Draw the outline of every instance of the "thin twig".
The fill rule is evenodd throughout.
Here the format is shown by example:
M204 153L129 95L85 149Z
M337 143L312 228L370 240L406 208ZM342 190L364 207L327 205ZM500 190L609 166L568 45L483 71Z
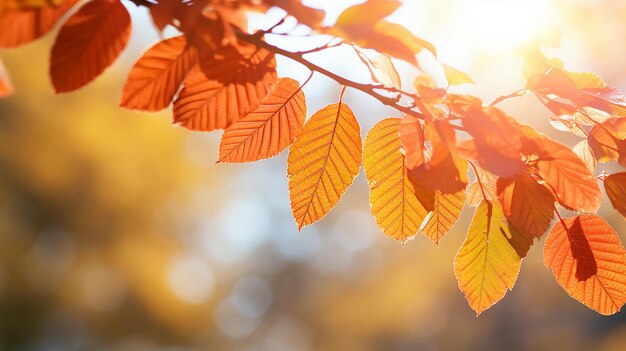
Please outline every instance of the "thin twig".
M506 100L518 97L524 96L526 92L526 88L522 88L512 93L505 95L500 96L488 105L490 106L494 106Z

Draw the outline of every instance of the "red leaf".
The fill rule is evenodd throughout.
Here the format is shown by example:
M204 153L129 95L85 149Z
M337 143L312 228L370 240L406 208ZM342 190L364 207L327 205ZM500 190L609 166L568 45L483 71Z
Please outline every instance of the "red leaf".
M74 6L78 0L66 0L57 7L53 6L11 11L6 12L0 16L0 47L9 48L16 47L34 41L45 34L52 29L62 16Z
M554 274L558 282L569 295L592 309L602 314L607 315L613 314L619 311L626 301L626 251L622 245L617 234L603 218L595 215L582 215L566 219L556 224L548 236L544 246L544 263Z
M115 61L126 45L131 33L131 19L126 9L119 0L95 0L88 3L77 12L63 25L52 49L50 73L56 92L67 92L79 89L90 82L98 76Z
M146 52L137 62L131 71L126 82L121 99L121 106L127 108L148 111L159 111L169 106L185 77L198 60L195 48L188 46L185 36L178 36L158 43Z

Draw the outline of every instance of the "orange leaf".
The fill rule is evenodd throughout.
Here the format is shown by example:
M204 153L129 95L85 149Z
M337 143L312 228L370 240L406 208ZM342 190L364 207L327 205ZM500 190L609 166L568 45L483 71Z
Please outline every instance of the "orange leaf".
M405 160L406 167L410 169L416 168L422 166L426 161L426 149L424 143L424 130L420 120L410 115L405 115L400 124L399 129L399 133L402 145L402 152L406 159Z
M66 0L61 2L58 6L52 6L19 10L8 10L0 16L0 47L7 48L13 48L33 41L50 31L66 12L67 12L75 5L78 0Z
M517 279L521 263L521 259L511 242L512 235L507 225L500 205L496 202L483 201L477 208L473 218L465 241L456 256L454 265L455 273L459 286L471 307L479 314L503 298L507 291L512 289Z
M430 160L418 167L409 170L409 178L419 187L439 191L444 194L455 193L466 189L467 183L467 162L459 157L457 153L456 139L455 132L451 125L445 120L435 120L426 125L425 133L426 139L431 143L432 147Z
M622 245L617 234L603 218L595 215L581 215L566 219L556 224L548 236L544 246L544 263L554 274L558 282L570 296L603 315L610 315L619 311L626 301L626 251Z
M169 105L187 74L198 61L196 49L188 45L185 36L178 36L159 42L148 50L137 62L128 76L121 98L121 106L126 108L154 112L164 109Z
M592 149L599 162L609 162L617 160L622 165L626 166L626 118L611 118L600 124L593 127L589 134L589 145Z
M464 205L466 196L464 191L462 190L456 193L443 194L439 191L435 191L433 209L424 226L422 232L430 239L438 245L445 235L449 232L460 216Z
M463 121L463 125L468 133L474 138L475 151L474 156L475 160L481 167L497 176L506 177L510 177L521 173L525 167L520 152L522 144L522 136L520 132L520 126L514 119L498 109L492 107L472 106L461 108L454 108L455 112L464 116Z
M69 18L67 22L63 25L52 49L50 71L51 79L57 93L68 92L78 89L92 81L114 62L126 46L131 33L131 21L130 16L123 4L118 0L92 0Z
M2 62L1 60L0 63L0 97L5 97L13 94L13 87L9 79L8 75Z
M304 24L314 29L316 29L320 27L325 16L325 12L321 10L312 8L304 5L302 3L300 0L268 0L268 3L279 7L283 9L288 13L296 18L299 22Z
M498 199L502 206L504 214L510 226L515 228L531 242L535 238L541 237L549 227L554 215L554 198L548 189L536 182L529 173L524 173L520 175L512 178L502 178L498 179L497 186Z
M553 140L543 136L536 135L532 140L534 144L531 148L537 158L537 166L543 178L555 194L560 204L572 210L592 213L596 213L601 203L601 193L597 181L585 164L571 149Z
M207 131L226 128L258 107L260 103L268 94L271 87L277 79L275 70L276 64L274 55L266 50L243 45L238 48L230 46L219 48L213 56L205 59L204 71L198 67L194 68L187 76L183 84L183 88L174 103L174 122L190 130Z
M265 100L252 112L226 129L222 137L219 162L234 163L251 162L271 157L276 155L293 143L296 136L300 131L306 118L306 105L305 96L298 82L289 78L281 78L274 86Z
M306 124L290 149L288 160L288 166L289 186L292 212L299 229L322 219L337 203L343 194L353 182L360 169L362 153L359 125L353 113L347 105L342 102L330 105L314 114Z
M606 177L604 181L605 190L607 195L616 211L618 211L626 220L626 172L612 174Z
M370 190L370 198L371 210L379 227L388 236L399 241L403 244L416 235L423 221L429 212L416 195L418 190L408 178L405 157L400 151L401 145L398 133L401 118L389 118L381 121L370 130L365 140L364 151L364 167Z

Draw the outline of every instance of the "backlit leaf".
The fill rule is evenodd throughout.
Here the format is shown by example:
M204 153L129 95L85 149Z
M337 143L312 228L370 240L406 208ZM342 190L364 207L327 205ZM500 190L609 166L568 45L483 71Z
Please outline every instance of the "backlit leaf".
M549 227L554 215L554 198L548 189L536 182L529 173L524 173L520 175L512 178L498 178L497 187L498 198L509 226L515 228L532 242L533 239L541 237Z
M618 173L612 174L605 178L604 183L606 193L616 211L622 215L622 217L626 219L626 172L622 172Z
M476 167L480 181L480 184L478 180L468 186L467 191L467 201L468 205L476 207L484 200L494 201L497 200L497 196L496 185L498 178L491 173L486 171L479 167Z
M436 191L434 195L434 199L433 210L427 218L427 220L421 232L438 245L443 237L449 232L460 216L465 202L465 191L462 190L456 193L443 194L440 192Z
M529 147L534 153L533 157L537 158L536 164L539 171L546 183L557 196L558 202L569 209L586 212L593 213L597 212L601 202L601 193L597 181L585 164L571 149L555 141L544 136L537 135L532 139L532 146Z
M459 157L457 151L455 131L447 121L443 120L435 120L426 125L425 132L425 139L429 141L432 146L429 160L418 167L409 170L409 178L419 187L438 191L443 194L456 193L465 189L467 185L467 162Z
M573 147L572 150L585 164L591 173L594 174L596 169L596 159L591 148L590 148L589 144L587 140L582 140Z
M194 47L188 46L184 36L178 36L159 42L147 51L137 62L128 76L121 98L121 106L127 108L148 111L159 111L169 106L187 74L197 62L197 53Z
M69 92L82 87L97 77L114 62L126 46L131 33L131 21L129 13L119 0L95 0L88 3L70 17L62 27L52 49L50 69L50 75L56 92Z
M503 298L507 291L512 289L517 279L522 260L511 243L512 235L505 221L501 206L496 202L485 201L478 206L471 223L466 239L455 258L455 273L459 286L471 307L479 314Z
M399 129L399 133L402 146L402 152L405 157L405 164L407 168L412 169L422 166L426 161L426 154L424 130L420 120L410 115L405 115L400 124Z
M350 26L360 24L368 24L370 25L390 15L397 10L397 9L402 4L396 0L366 0L364 3L352 6L348 8L340 14L335 24L337 26Z
M602 123L594 126L589 133L589 145L592 149L599 162L609 162L617 160L622 165L626 166L626 118L612 118Z
M388 236L404 243L417 234L419 229L428 212L415 193L422 190L416 188L414 184L408 179L407 170L405 166L405 156L400 152L401 146L398 132L401 120L400 118L389 118L381 121L370 130L365 140L363 164L370 189L370 198L371 210L379 227Z
M296 136L301 130L306 118L306 105L305 96L298 82L289 78L281 78L272 88L269 94L256 109L227 128L222 137L219 162L234 163L251 162L271 157L276 155L293 143Z
M61 2L56 6L51 6L18 10L8 10L0 15L0 47L7 48L13 48L33 41L50 31L63 16L67 12L76 4L78 0L66 0Z
M237 48L229 46L221 48L211 57L205 59L205 69L193 68L184 80L183 87L174 103L174 122L188 129L202 131L209 131L226 128L258 107L260 103L268 94L271 87L277 80L276 71L276 62L273 54L265 50L243 45Z
M547 238L544 247L544 263L554 274L558 282L570 296L594 310L605 315L613 314L619 311L626 301L626 251L622 245L617 234L603 218L595 215L581 215L566 219L562 222L557 222Z
M353 182L360 169L362 154L362 144L360 136L360 128L355 116L348 106L343 103L330 105L314 114L306 123L291 148L288 159L288 166L289 186L292 212L299 229L322 219L337 203L343 194Z
M457 69L447 65L443 65L445 75L447 79L449 85L452 86L464 84L474 84L473 80L468 74Z

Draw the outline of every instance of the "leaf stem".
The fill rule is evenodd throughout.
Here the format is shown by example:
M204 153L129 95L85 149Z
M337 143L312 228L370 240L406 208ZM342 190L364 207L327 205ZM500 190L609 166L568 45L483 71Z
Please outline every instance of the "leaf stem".
M486 194L482 181L480 177L476 166L472 161L468 161L471 166L476 177L477 181L478 184L482 194L485 201L489 201Z

